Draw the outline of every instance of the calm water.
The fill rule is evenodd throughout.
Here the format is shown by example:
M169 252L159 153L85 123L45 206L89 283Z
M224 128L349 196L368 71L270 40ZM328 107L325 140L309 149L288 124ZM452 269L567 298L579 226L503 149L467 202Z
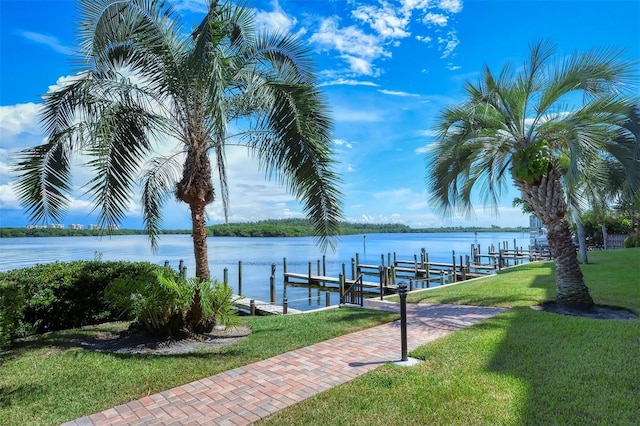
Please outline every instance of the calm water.
M88 237L6 238L0 239L0 270L7 270L56 261L91 260L99 256L104 260L146 261L162 265L167 259L175 269L182 258L187 268L187 276L192 276L195 269L191 236L187 235L161 235L157 254L152 253L146 236ZM268 302L270 296L269 281L272 263L276 265L277 301L281 304L284 294L283 273L283 258L287 258L287 267L290 272L307 273L308 262L312 261L314 274L322 254L311 237L283 238L254 238L214 237L208 239L210 268L213 276L222 280L225 268L228 269L229 284L236 290L238 286L238 261L242 261L242 292L244 296ZM359 252L361 263L379 265L381 255L395 252L398 259L411 259L424 248L433 262L451 262L452 250L456 250L456 257L470 255L471 244L480 244L483 254L491 244L497 246L506 241L511 249L515 238L517 246L527 248L529 244L529 235L521 233L424 233L420 234L376 234L341 236L337 250L326 254L327 275L338 277L343 263L347 263L347 274L350 278L351 260ZM303 310L314 309L325 305L325 296L316 290L287 286L286 294L290 307ZM331 304L337 304L339 299L338 293L331 293Z

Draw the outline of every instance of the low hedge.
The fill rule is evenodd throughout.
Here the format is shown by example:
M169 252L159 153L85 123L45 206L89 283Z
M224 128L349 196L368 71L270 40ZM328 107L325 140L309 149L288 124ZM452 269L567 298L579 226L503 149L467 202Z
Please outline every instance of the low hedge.
M146 262L112 262L94 261L57 262L48 264L39 264L32 267L0 272L0 344L10 338L101 323L106 321L125 320L123 314L112 308L105 298L105 290L110 283L117 279L135 277L141 280L155 280L156 272L164 267Z
M625 248L629 248L640 247L640 233L633 234L635 235L630 236L624 240L624 246Z

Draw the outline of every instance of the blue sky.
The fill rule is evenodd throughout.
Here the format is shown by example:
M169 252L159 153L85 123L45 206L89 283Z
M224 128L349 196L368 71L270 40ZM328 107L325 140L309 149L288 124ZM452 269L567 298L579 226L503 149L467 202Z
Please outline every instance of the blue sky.
M414 227L487 225L528 226L528 218L511 205L517 192L511 188L503 194L498 218L477 202L475 219L459 218L445 221L427 202L425 150L434 142L431 131L434 118L443 107L461 101L464 81L477 79L485 64L497 71L505 62L522 63L530 43L543 38L555 41L561 54L601 47L624 48L626 58L640 59L640 1L514 0L401 0L372 1L338 0L274 0L250 2L261 25L297 33L313 49L321 80L334 115L334 140L345 197L344 211L347 221L379 223L399 222ZM75 39L76 1L59 0L0 0L0 226L22 226L30 224L11 187L10 163L16 151L42 142L37 115L40 96L78 71L71 60ZM301 208L294 198L275 183L267 181L243 149L231 149L227 152L230 189L230 222L301 216ZM95 222L88 199L82 196L81 187L89 177L80 166L74 174L77 185L64 224ZM165 208L164 228L188 228L190 224L186 206L171 202ZM187 23L200 21L206 0L178 0L174 2ZM135 196L123 227L141 228L139 197ZM221 202L216 200L209 210L209 224L223 221Z

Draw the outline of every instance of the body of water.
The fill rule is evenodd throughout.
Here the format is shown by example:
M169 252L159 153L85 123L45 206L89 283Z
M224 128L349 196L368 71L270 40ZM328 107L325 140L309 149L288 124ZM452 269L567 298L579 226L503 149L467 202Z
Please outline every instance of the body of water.
M168 261L176 269L181 259L187 268L187 276L193 276L195 269L192 240L189 235L161 235L157 252L153 254L147 237L143 235L105 237L68 237L0 238L0 270L4 271L57 261L92 260L98 257L102 260L147 261L158 264ZM283 280L283 258L287 259L288 272L308 273L308 262L312 262L314 275L317 269L317 262L324 254L315 246L313 237L272 238L210 237L208 241L210 270L213 277L222 281L225 267L228 271L229 283L237 293L238 281L238 262L242 260L242 294L247 297L269 302L270 294L270 279L272 264L276 264L276 302L281 304L285 291ZM416 253L419 258L422 247L428 253L430 261L451 263L452 251L456 251L456 257L471 255L471 244L479 244L484 254L491 244L497 246L507 241L511 249L515 240L518 247L528 248L530 235L523 233L467 233L417 233L352 235L340 237L336 251L325 253L327 275L337 277L342 269L342 263L346 263L348 278L351 272L351 260L358 253L362 264L380 264L382 255L387 259L388 253L396 253L398 259L412 260ZM286 295L291 308L307 310L325 306L327 299L316 290L287 286ZM331 304L339 304L339 294L331 293Z

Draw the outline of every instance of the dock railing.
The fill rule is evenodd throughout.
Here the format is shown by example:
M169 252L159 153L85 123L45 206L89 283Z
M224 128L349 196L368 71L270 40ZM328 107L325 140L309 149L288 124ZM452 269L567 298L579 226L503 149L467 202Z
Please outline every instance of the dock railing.
M341 304L351 304L363 306L364 304L363 278L363 276L361 273L356 280L347 288L346 287L341 297Z

